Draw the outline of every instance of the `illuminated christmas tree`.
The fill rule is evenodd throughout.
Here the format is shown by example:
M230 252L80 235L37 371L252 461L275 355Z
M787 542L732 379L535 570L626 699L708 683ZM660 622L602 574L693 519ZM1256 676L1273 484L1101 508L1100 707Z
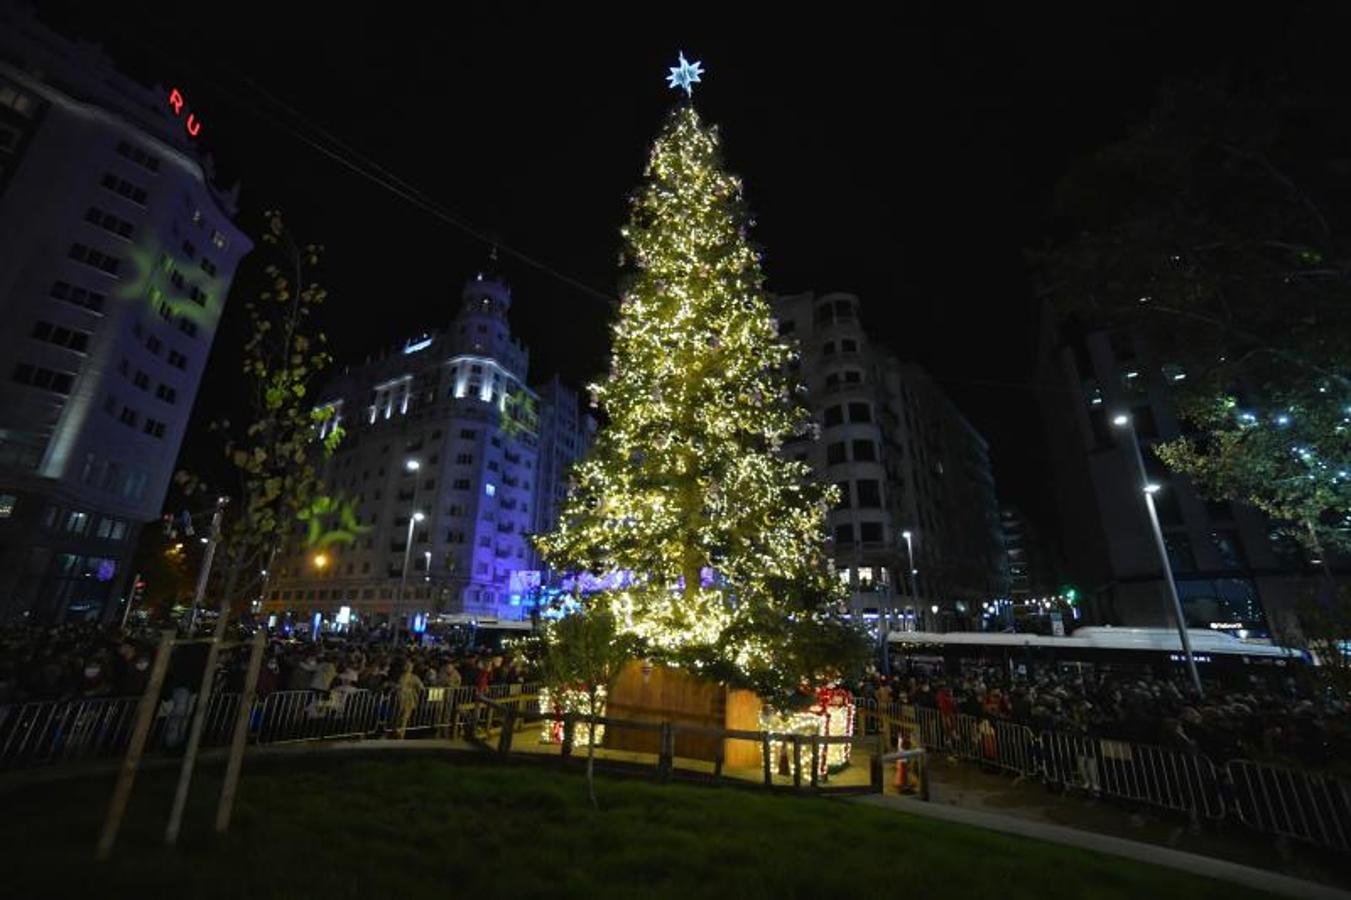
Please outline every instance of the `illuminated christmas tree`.
M840 599L824 553L825 514L834 500L834 488L811 482L809 467L779 455L783 440L813 428L790 370L797 351L779 338L765 292L758 255L749 242L740 181L722 167L717 130L702 123L692 104L683 103L671 111L652 149L643 184L632 201L630 220L622 231L629 274L612 330L613 357L610 375L591 390L608 417L590 457L573 471L573 488L556 531L539 539L538 546L555 569L588 571L609 581L589 602L609 605L623 631L637 637L650 656L782 697L857 657L858 641L836 616Z

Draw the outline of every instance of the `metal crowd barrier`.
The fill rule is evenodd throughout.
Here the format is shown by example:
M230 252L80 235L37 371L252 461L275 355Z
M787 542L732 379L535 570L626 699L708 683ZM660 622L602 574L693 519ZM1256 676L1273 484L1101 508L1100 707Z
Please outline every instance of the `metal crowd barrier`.
M1233 791L1233 805L1237 818L1251 828L1343 851L1351 850L1351 784L1342 779L1245 760L1228 762L1225 768Z
M1204 755L1161 747L1048 731L1041 735L1043 776L1047 782L1132 802L1146 804L1215 820L1224 818L1226 808L1221 778L1215 765Z
M940 713L937 709L892 703L880 708L873 698L859 699L853 738L880 735L888 748L905 732L913 749L952 756L1063 787L1218 821L1230 814L1251 829L1338 850L1351 850L1351 784L1342 779L1245 760L1231 761L1221 769L1203 754L1054 731L1035 734L1028 727L1000 719ZM382 734L480 737L495 724L493 704L482 702L474 687L428 687L406 708L397 690L282 691L255 699L249 722L249 740L258 745L370 737ZM139 697L113 697L27 703L0 707L0 770L116 757L126 750ZM149 752L174 752L184 743L193 705L165 701L157 712L146 746ZM204 747L228 744L241 697L234 693L219 693L208 704L202 738ZM498 704L516 699L514 725L540 716L537 684L492 684L481 696Z
M340 688L332 691L281 691L255 699L249 723L249 742L261 745L320 740L357 739L397 730L402 724L406 735L470 735L487 727L489 711L476 701L477 693L473 687L425 687L404 721L398 690L371 691ZM130 737L139 696L34 702L0 707L0 770L109 758L123 754ZM184 705L167 698L158 709L147 740L147 752L173 752L183 747L195 702L190 696ZM214 694L205 713L202 736L203 747L224 746L230 741L241 697L236 692ZM537 684L501 684L490 686L484 695L504 700L523 695L527 699L518 706L524 716L538 717Z

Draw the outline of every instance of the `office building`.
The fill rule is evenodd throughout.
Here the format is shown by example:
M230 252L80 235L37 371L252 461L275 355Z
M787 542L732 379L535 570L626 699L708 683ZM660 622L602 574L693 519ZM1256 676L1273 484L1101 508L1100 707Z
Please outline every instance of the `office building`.
M120 74L97 47L67 40L43 26L22 5L0 3L0 308L5 326L0 331L0 619L27 617L54 620L114 615L131 574L128 568L142 524L158 518L235 268L252 244L234 224L239 186L224 191L215 183L200 115L176 88L144 86Z

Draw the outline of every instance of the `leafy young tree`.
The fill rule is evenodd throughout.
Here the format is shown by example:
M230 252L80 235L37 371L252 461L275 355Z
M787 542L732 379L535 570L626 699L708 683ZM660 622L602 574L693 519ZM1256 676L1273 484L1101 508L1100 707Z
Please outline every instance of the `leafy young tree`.
M785 648L818 644L825 634L844 650L858 637L838 619L839 589L829 574L824 551L825 516L835 489L811 482L809 467L779 455L784 438L809 430L808 415L788 371L796 351L779 337L764 291L759 259L749 241L740 181L723 169L717 131L703 124L692 105L682 104L671 111L650 153L645 182L632 200L630 222L622 229L630 269L612 331L612 372L592 391L609 416L590 457L574 469L574 485L556 530L537 541L551 567L609 576L616 585L599 598L615 614L620 632L638 637L648 655L753 687L764 696L786 698L819 674L798 667L811 653L787 654Z
M619 633L614 615L607 608L591 607L566 616L550 626L546 639L542 668L544 680L554 697L561 699L569 692L580 690L585 691L586 703L582 712L589 716L602 715L601 693L636 652L632 641ZM586 773L588 792L593 808L598 808L594 785L595 723L585 728L587 736L587 760ZM555 705L559 710L564 705L560 702Z
M1320 130L1343 117L1309 97L1247 97L1214 83L1180 85L1165 92L1148 122L1124 141L1106 148L1061 184L1058 211L1075 233L1042 257L1057 304L1092 326L1123 328L1144 335L1193 433L1155 448L1166 466L1192 477L1210 495L1245 501L1269 513L1316 558L1351 550L1351 237L1324 212L1324 202L1337 187L1338 168L1325 149L1340 142Z
M270 284L247 306L250 330L240 355L242 386L247 395L249 420L241 425L224 420L212 425L226 436L225 451L231 473L230 481L209 491L236 497L222 530L221 551L224 576L222 606L232 601L237 591L251 590L299 521L307 524L306 544L317 547L354 540L359 530L349 502L325 494L316 467L316 457L332 453L343 436L342 428L334 427L320 440L319 429L333 411L314 408L310 387L331 362L324 333L316 328L314 316L327 299L327 292L309 278L324 249L317 244L299 244L278 213L268 212L262 243L272 256L264 270ZM182 471L177 477L188 494L209 492L206 483Z

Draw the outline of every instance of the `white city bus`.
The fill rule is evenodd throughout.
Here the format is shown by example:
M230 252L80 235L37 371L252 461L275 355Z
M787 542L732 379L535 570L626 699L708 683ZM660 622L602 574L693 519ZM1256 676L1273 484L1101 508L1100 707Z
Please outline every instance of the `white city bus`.
M963 665L1001 666L1013 672L1030 674L1042 668L1083 667L1114 671L1181 670L1185 663L1179 633L1167 628L1122 628L1106 626L1080 628L1065 637L1017 633L973 632L934 633L893 631L888 635L893 667L921 672L958 672ZM1193 656L1203 676L1224 680L1252 675L1286 674L1308 662L1303 654L1295 649L1241 640L1232 633L1205 629L1188 629Z

